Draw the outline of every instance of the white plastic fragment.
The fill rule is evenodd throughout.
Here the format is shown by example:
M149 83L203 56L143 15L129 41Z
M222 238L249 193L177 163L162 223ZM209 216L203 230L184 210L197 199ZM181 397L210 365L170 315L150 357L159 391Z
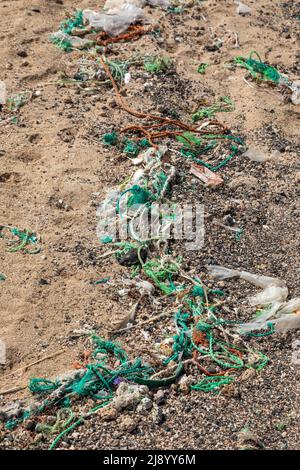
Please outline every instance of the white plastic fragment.
M239 271L221 266L215 265L207 265L206 267L209 273L213 278L221 280L227 279L231 279L235 277L239 277Z
M285 332L292 329L298 329L300 326L300 314L286 314L272 321L274 322L275 328L277 332Z
M267 154L261 150L253 147L251 147L243 154L252 161L260 162L264 162L269 160L273 157L272 156Z
M168 8L170 5L170 0L146 0L146 3L151 6L164 8Z
M248 299L249 303L253 306L260 305L262 306L272 304L276 302L281 302L285 301L288 295L288 291L287 287L270 286L266 288L261 292L253 296Z
M0 105L4 105L6 102L6 84L2 81L0 81Z
M244 280L264 290L253 296L248 299L251 306L261 306L265 308L261 313L249 322L241 324L237 327L237 332L241 334L248 333L252 331L266 329L270 323L274 325L276 332L283 332L292 329L300 328L300 297L295 298L285 302L288 295L288 289L285 282L280 279L267 276L262 276L239 270L231 269L216 265L208 265L207 268L210 275L215 278L222 280L226 279L239 278Z
M270 307L268 307L257 317L253 321L239 325L238 329L238 333L243 334L256 330L266 329L268 323L273 316L277 313L279 308L281 304L277 302Z
M251 8L245 4L239 1L235 1L236 4L238 5L237 10L236 10L239 15L243 16L247 16L251 15Z
M126 72L128 73L125 73L124 78L124 82L126 86L130 81L131 79L131 75L130 72Z
M207 265L206 267L210 275L215 278L221 280L227 279L238 278L242 279L256 286L257 287L264 288L272 286L284 287L286 282L280 279L267 276L263 276L255 274L250 273L246 271L242 271L234 269L232 269L217 265Z
M0 340L0 365L5 365L6 363L6 343L4 341Z
M155 7L168 8L170 5L170 0L107 0L105 3L104 7L103 7L107 12L112 13L120 9L123 5L127 4L134 5L139 8L144 8L146 4Z
M119 10L123 5L128 4L134 5L139 8L143 8L146 4L146 0L106 0L103 9L112 12L112 10Z
M291 98L291 102L295 105L299 105L300 103L300 80L297 80L293 82L291 86L292 92L293 92Z
M143 169L140 169L136 171L133 176L131 182L134 184L136 184L144 177L145 173Z
M245 271L241 271L240 274L240 278L252 284L257 287L264 288L270 287L272 286L285 287L286 284L285 281L278 278L267 276L253 274Z
M253 321L239 325L237 329L238 333L243 334L256 330L266 329L270 323L274 325L276 332L283 332L287 331L291 329L296 329L300 327L300 297L291 300L285 303L280 302L276 302L272 305L268 307L257 317Z
M282 305L280 310L279 313L280 314L287 314L295 312L300 312L300 297L292 299L291 300Z

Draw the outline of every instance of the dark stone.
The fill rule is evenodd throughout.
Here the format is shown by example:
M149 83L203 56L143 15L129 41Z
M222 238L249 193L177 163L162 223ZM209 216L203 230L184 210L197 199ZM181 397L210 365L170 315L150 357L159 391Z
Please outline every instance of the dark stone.
M27 50L21 50L17 51L17 54L19 57L26 58L28 55L26 51Z
M116 256L118 262L123 266L132 266L139 263L138 253L136 249L132 249L125 254ZM147 249L143 248L140 253L141 259L145 262L147 258Z

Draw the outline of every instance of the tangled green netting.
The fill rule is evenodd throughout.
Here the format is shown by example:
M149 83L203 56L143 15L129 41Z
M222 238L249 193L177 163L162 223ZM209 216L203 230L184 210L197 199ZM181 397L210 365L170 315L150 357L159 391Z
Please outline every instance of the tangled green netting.
M209 134L201 135L201 139L197 137L193 133L187 132L182 135L184 136L177 137L177 140L184 144L180 151L181 156L206 167L212 171L216 171L227 165L234 157L242 154L245 150L245 144L242 138L229 134ZM227 152L228 152L227 156L223 156L222 152L216 152L216 155L213 159L211 154L221 142L221 141L229 143ZM207 161L206 161L198 157L201 155L208 155Z
M234 103L229 97L225 96L221 96L213 105L206 107L201 107L197 112L192 115L192 120L195 122L205 118L209 118L213 117L216 113L221 112L230 112L234 111L235 107Z
M6 226L0 226L0 238L4 239L10 247L7 251L12 252L23 251L28 254L36 254L40 252L41 248L37 243L38 241L37 235L32 231L28 229L24 230L21 230L15 227L13 228ZM36 247L34 249L30 249L27 247L33 245Z
M73 16L63 21L60 28L64 33L68 34L72 33L73 28L80 29L84 29L83 12L82 10L78 10Z
M235 63L239 66L246 68L250 72L251 76L257 80L262 81L269 81L274 83L277 85L281 83L288 85L289 83L288 78L283 75L274 67L263 62L260 56L256 51L252 51L248 58L240 56L235 57ZM256 56L258 60L252 58Z
M71 376L54 380L43 378L32 378L29 383L29 390L40 397L41 401L39 405L23 411L21 416L7 422L6 427L11 430L28 419L44 414L53 409L58 409L56 422L52 426L43 422L38 423L39 430L48 434L60 433L51 444L50 449L55 448L62 436L83 422L85 418L113 401L115 389L121 380L154 388L170 385L175 382L184 370L184 360L194 357L195 352L207 362L214 364L219 371L217 375L206 378L190 388L195 390L217 392L223 386L230 383L234 380L234 376L228 374L232 371L251 367L259 371L267 364L268 358L261 353L231 345L222 333L222 329L235 323L228 320L218 319L215 315L215 306L212 302L215 296L219 297L223 295L222 291L204 288L199 278L194 278L195 283L183 298L182 306L175 314L176 333L173 338L173 354L162 361L162 366L172 365L174 372L164 378L152 377L155 373L154 369L140 358L130 361L124 349L116 342L103 339L95 334L91 336L93 347L91 362ZM148 264L144 272L164 291L162 287L170 275L178 274L178 264L165 263L163 267L157 262ZM88 412L76 418L71 408L72 402L76 398L92 398L98 404ZM201 345L195 343L195 331L202 333L204 340ZM184 290L186 285L172 285L172 291ZM255 360L247 361L249 355L255 356Z

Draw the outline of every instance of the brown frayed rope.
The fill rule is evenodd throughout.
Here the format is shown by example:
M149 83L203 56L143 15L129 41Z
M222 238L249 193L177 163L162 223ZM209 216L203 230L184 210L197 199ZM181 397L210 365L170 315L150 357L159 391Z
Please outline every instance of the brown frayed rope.
M157 144L153 143L155 138L181 136L189 143L189 139L182 134L187 131L199 134L208 134L208 130L199 130L180 121L160 116L142 112L133 109L128 106L126 102L120 94L119 90L110 70L103 57L100 57L100 61L107 75L111 81L113 87L116 95L116 100L122 109L133 116L141 119L145 119L156 122L159 121L159 124L141 125L133 125L121 130L120 132L137 131L145 135L150 143L154 148L158 148ZM220 132L223 133L227 131L226 127L217 121L211 121L210 124L220 128ZM174 130L162 129L166 126L174 126L180 129L176 131ZM158 132L153 132L154 128L158 130Z

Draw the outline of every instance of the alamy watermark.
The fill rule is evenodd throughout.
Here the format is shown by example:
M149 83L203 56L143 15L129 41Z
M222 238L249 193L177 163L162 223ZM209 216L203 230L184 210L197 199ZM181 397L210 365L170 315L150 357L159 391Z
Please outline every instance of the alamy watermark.
M99 220L97 226L97 235L101 241L105 239L113 241L117 240L121 241L130 240L134 240L142 243L152 240L181 240L185 242L185 248L188 250L198 250L202 248L204 243L204 207L202 204L196 205L186 204L182 205L174 204L161 204L155 203L149 204L138 204L128 205L128 199L120 200L112 196L108 203L107 200L99 206L97 213Z

